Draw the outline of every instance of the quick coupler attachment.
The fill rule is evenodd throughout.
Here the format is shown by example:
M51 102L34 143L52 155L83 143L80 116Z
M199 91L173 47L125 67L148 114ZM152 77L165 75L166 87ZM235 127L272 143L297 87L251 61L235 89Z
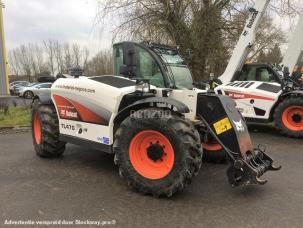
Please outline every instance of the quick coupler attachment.
M228 180L232 187L240 186L255 185L263 185L268 182L259 178L266 172L269 171L276 171L281 169L281 166L275 167L273 164L273 159L267 155L264 151L259 148L255 148L253 153L249 153L243 158L239 158L235 160L232 160L230 166L227 171Z

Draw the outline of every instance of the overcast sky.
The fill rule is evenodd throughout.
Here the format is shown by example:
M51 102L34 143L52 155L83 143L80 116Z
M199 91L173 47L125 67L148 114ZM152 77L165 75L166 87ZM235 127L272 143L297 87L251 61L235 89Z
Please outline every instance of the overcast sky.
M53 39L61 41L78 42L83 45L87 45L91 50L95 52L105 47L110 48L111 42L111 33L107 31L110 28L103 28L102 30L99 28L93 27L97 7L96 0L1 0L5 3L4 16L7 48L10 49L29 42L41 42L42 40Z
M107 22L108 29L103 26L105 25L99 25L93 29L94 20L97 9L97 0L2 0L5 4L4 14L6 37L7 48L10 49L29 42L42 42L42 40L53 39L61 41L78 42L83 45L87 45L91 52L91 53L95 53L99 50L105 48L110 48L111 44L111 25ZM290 25L286 20L276 19L277 24L287 31ZM288 30L287 34L291 34Z

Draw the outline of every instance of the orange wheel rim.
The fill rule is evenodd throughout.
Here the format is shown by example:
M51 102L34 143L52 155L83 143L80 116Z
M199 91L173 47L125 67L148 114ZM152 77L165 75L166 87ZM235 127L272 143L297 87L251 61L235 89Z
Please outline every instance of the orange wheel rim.
M34 117L34 125L33 129L34 131L35 143L37 144L41 144L42 135L41 130L41 125L39 117L37 112L36 114L35 112Z
M160 132L152 130L144 130L135 135L130 144L129 151L130 160L133 167L139 174L146 178L154 180L163 178L169 174L173 167L174 163L174 150L168 138Z
M303 129L303 107L301 106L291 106L284 110L283 114L282 115L282 121L285 127L293 131L302 131Z
M220 144L216 143L202 143L202 147L207 150L210 151L214 152L222 150L222 146Z

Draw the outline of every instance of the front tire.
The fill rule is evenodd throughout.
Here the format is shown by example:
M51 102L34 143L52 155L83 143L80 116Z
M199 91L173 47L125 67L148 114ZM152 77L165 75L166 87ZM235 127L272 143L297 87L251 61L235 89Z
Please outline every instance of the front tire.
M133 116L140 115L140 118L132 117L126 118L121 124L115 135L114 149L115 155L115 164L118 165L120 176L124 177L127 181L129 186L145 194L150 194L154 196L165 196L170 197L176 192L185 188L191 181L194 176L198 174L202 161L202 150L199 135L193 126L183 118L178 116L171 112L169 116L161 117L161 109L144 109L136 112Z
M36 99L33 104L32 115L32 132L34 148L38 156L46 158L57 157L61 156L64 152L66 143L59 140L59 123L56 111L54 105L45 105L40 103L39 99Z
M289 137L298 138L303 138L303 101L302 97L290 97L285 99L277 106L277 107L274 114L274 120L276 128L280 131L280 133Z

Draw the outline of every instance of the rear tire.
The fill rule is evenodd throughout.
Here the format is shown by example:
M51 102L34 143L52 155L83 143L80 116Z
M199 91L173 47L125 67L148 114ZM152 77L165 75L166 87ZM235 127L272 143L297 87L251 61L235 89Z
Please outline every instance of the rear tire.
M203 160L206 162L220 164L226 163L227 162L227 158L225 150L224 150L220 144L216 143L209 143L207 144L202 144L203 148Z
M144 194L150 194L154 196L165 196L170 197L176 192L184 189L191 181L194 176L198 174L202 161L202 150L199 135L191 123L173 113L168 116L161 117L161 109L145 109L135 112L142 118L128 117L121 123L120 127L115 134L114 150L115 156L115 163L119 168L119 174L127 180L129 186Z
M289 97L282 101L277 107L274 114L274 120L276 128L280 131L281 134L289 137L298 138L303 138L303 101L302 97Z
M64 152L66 143L59 140L59 123L56 111L54 105L45 105L40 103L39 99L36 99L33 104L32 115L32 132L34 147L37 155L46 158L57 157L61 156Z
M210 133L208 129L204 127L200 128L199 127L200 138L202 143L203 151L203 161L210 163L222 164L227 162L227 156L225 151L222 147L214 138Z

